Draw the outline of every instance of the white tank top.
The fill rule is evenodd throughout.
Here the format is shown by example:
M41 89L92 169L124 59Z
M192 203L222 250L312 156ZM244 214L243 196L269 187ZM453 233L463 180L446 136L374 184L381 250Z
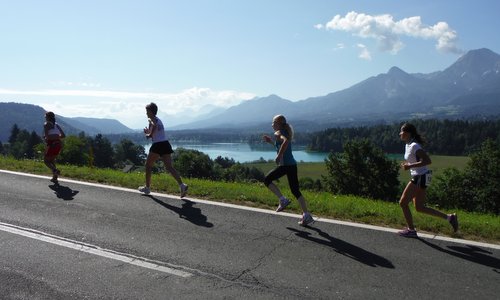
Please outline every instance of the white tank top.
M418 160L416 154L417 150L422 149L421 145L415 142L411 142L411 143L405 145L405 153L404 158L410 163L414 163L418 162ZM421 166L423 167L410 168L410 175L412 176L421 175L427 173L428 170L426 166Z
M48 130L48 135L60 135L61 133L58 126L57 127L57 123L55 123L52 128Z
M152 134L152 141L153 143L165 141L167 140L165 134L164 127L162 122L159 118L155 117L156 125L156 129Z

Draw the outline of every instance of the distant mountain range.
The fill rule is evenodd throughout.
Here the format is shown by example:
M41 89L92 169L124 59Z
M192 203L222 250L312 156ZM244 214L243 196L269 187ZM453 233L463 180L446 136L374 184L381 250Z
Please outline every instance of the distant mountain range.
M391 122L413 118L465 118L479 116L495 116L500 114L500 56L488 49L470 50L445 70L426 74L409 74L397 67L393 67L386 73L371 77L349 88L323 96L310 98L295 102L281 98L276 95L253 99L229 108L214 116L192 123L176 126L175 129L254 127L268 126L273 116L277 114L283 114L294 124L301 124L301 129L318 130L334 126L353 126L383 122Z
M244 128L248 130L269 130L272 116L283 113L300 131L318 131L329 127L369 125L379 123L388 123L415 118L450 118L448 119L500 116L500 55L488 49L470 50L445 70L426 74L409 74L397 67L393 67L386 73L371 77L346 89L318 97L314 97L295 102L281 98L276 95L252 99L224 110L215 110L211 107L206 107L206 114L199 117L197 121L169 128L174 130L189 129ZM35 105L13 103L0 103L0 141L5 142L8 138L13 124L17 123L20 128L41 133L45 110ZM69 134L77 134L82 131L88 135L103 134L131 133L135 131L115 120L91 118L67 118L59 115L57 118ZM171 116L159 115L167 120Z
M14 124L17 124L20 129L24 129L30 132L34 131L41 136L43 135L43 124L45 120L45 110L39 106L28 104L14 103L0 103L0 142L5 143L10 136L11 130ZM116 120L112 119L84 118L78 117L74 118L70 118L56 115L56 120L63 128L66 134L78 134L83 131L89 136L93 136L97 134L133 133L134 131Z

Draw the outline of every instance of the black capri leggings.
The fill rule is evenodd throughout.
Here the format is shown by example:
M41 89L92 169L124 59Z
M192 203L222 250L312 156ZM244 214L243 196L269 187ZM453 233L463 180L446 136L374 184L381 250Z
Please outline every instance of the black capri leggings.
M300 191L297 173L297 165L288 165L286 166L278 166L269 172L264 179L264 183L266 187L270 185L273 181L278 179L285 175L287 175L288 182L292 193L297 199L302 195Z

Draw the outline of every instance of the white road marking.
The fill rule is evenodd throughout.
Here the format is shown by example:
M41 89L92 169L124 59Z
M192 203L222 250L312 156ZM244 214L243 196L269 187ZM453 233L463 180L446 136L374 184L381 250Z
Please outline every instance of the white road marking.
M129 264L161 272L186 278L192 276L193 274L173 267L165 266L170 264L152 261L148 259L101 248L100 247L63 238L38 231L9 224L0 222L0 230L14 234L42 241L64 247L91 254L119 261Z
M193 202L238 209L262 213L284 216L296 218L300 218L301 215L283 212L277 213L273 210L258 208L244 206L233 204L211 201L189 197L188 199ZM500 245L447 237L422 233L418 233L419 238L424 238L444 241L474 246L496 249L500 249ZM384 227L372 225L322 218L315 218L315 222L321 222L367 229L388 232L397 233L398 229ZM125 188L87 182L78 181L69 179L60 178L59 181L103 188L135 193L140 193L135 189ZM37 178L50 179L50 177L25 173L4 170L0 170L0 172L17 175ZM165 194L152 192L150 195L171 198L176 198L180 195Z

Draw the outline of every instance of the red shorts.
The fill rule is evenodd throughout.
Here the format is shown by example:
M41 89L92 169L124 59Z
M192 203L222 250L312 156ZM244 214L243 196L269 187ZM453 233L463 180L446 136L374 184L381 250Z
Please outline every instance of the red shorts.
M45 157L52 156L56 156L60 153L62 148L62 144L61 141L57 140L51 140L53 141L48 141L47 144L45 155Z

